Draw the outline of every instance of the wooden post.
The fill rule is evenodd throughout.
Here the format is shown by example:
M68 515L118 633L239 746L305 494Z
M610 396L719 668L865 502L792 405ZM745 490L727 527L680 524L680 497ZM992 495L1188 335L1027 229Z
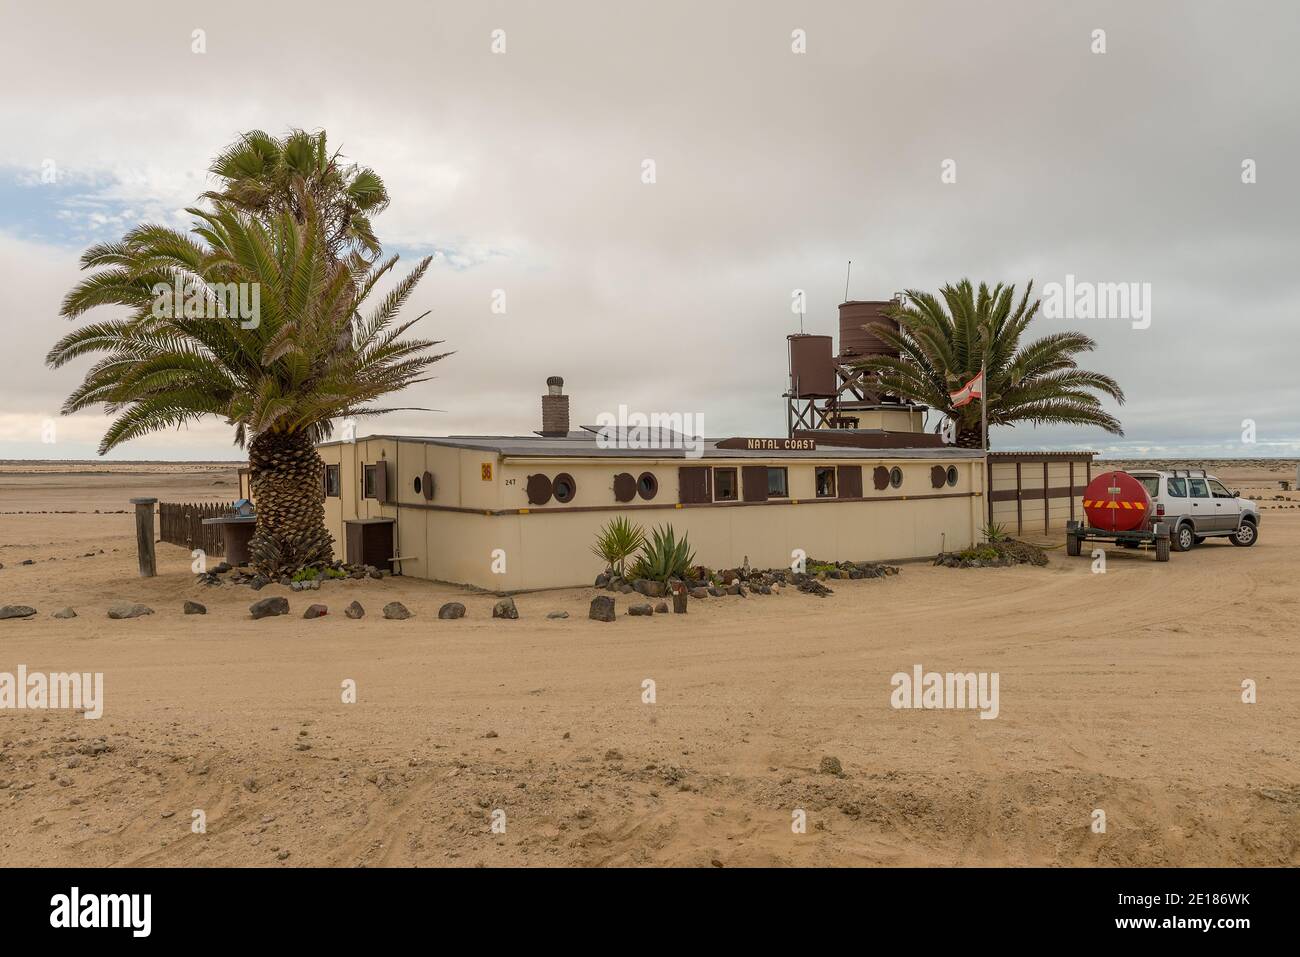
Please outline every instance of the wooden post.
M156 577L156 571L154 521L154 507L157 502L157 498L131 498L131 502L135 507L136 527L139 573L141 577Z

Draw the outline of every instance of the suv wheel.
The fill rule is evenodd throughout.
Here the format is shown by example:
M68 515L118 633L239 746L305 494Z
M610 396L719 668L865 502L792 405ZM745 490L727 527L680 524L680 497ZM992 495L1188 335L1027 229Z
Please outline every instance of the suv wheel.
M1183 524L1178 527L1171 538L1171 545L1174 551L1185 552L1190 550L1197 542L1197 537L1192 526L1188 524Z
M1253 522L1247 521L1243 521L1235 534L1230 537L1231 544L1242 547L1249 547L1255 544L1257 540L1257 530Z

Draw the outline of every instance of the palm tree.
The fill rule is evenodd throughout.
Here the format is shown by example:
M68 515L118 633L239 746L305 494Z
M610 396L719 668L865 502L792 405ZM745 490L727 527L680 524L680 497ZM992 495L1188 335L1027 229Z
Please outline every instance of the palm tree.
M949 396L975 377L985 362L988 425L1067 423L1097 426L1118 436L1123 434L1119 420L1102 408L1098 392L1123 404L1124 393L1114 378L1078 368L1075 355L1095 349L1095 341L1079 332L1060 332L1021 344L1024 332L1039 309L1039 300L1029 303L1033 285L1031 281L1017 303L1014 286L980 284L977 296L969 279L941 288L941 299L928 293L908 289L902 304L888 309L886 315L899 325L874 324L869 328L899 355L873 356L853 365L876 375L880 390L936 409L955 421L957 446L981 448L980 401L954 409Z
M258 519L249 551L256 569L272 577L330 561L333 541L324 526L322 462L313 445L331 435L333 418L395 411L370 405L374 400L423 380L420 373L447 354L430 354L434 341L400 338L422 317L393 324L431 261L424 259L363 315L363 306L379 281L394 268L396 255L376 264L332 260L327 253L328 238L311 196L299 194L302 219L284 209L269 223L218 201L215 211L187 210L198 219L189 233L153 225L138 226L119 242L96 245L82 254L81 268L95 270L67 295L60 312L70 319L104 303L128 307L130 315L88 324L62 338L49 352L46 363L56 368L86 354L103 353L62 407L65 415L101 404L115 417L99 446L100 454L136 437L215 415L235 426L235 443L247 446ZM256 291L256 316L231 313L228 295L233 283ZM186 289L185 304L164 302L179 282Z
M244 133L214 159L208 170L221 182L221 188L204 193L202 198L234 207L271 223L281 212L289 212L300 224L305 221L304 197L316 207L325 235L325 250L330 259L337 259L349 252L373 261L380 253L380 244L372 229L371 219L389 206L389 196L381 179L373 169L340 163L340 153L328 151L326 132L292 131L281 139L259 130Z

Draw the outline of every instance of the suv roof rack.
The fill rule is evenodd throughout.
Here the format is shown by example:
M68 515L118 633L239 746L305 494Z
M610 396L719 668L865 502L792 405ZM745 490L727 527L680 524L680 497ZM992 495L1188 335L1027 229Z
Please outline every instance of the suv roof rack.
M1176 477L1181 476L1190 478L1194 475L1204 478L1208 478L1208 474L1204 468L1199 469L1174 469L1168 470L1168 474Z

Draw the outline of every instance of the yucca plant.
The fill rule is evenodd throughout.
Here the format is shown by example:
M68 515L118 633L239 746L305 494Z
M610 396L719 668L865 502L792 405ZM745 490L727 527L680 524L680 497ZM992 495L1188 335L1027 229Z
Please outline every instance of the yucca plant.
M671 525L656 527L644 544L631 570L631 578L666 582L671 578L684 578L694 563L695 556L689 545L687 534L678 541Z
M624 577L626 561L645 544L644 529L620 515L607 523L600 531L592 548L593 553L605 561L607 565L615 570L620 578Z

